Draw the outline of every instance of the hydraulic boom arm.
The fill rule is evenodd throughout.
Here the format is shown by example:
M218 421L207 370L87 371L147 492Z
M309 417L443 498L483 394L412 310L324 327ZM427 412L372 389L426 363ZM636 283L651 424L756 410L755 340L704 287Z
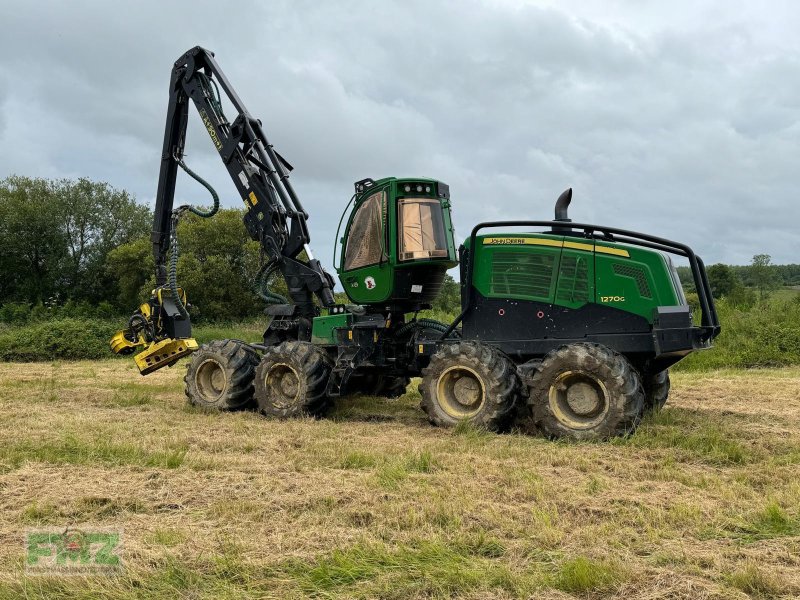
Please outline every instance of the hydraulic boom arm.
M195 46L175 62L172 73L152 236L157 288L152 299L133 316L128 327L113 338L112 347L115 352L132 352L136 346L150 346L136 358L143 374L172 363L195 348L185 348L180 340L192 340L188 313L185 308L185 295L175 282L175 265L167 262L172 248L172 261L177 259L175 229L177 218L184 211L202 212L187 206L173 207L177 171L180 166L207 187L212 189L183 164L183 159L190 100L195 106L200 118L246 206L244 223L251 238L259 242L268 260L259 276L265 281L276 271L280 271L287 283L291 303L282 312L309 321L316 313L314 295L325 306L334 305L333 279L313 256L309 247L308 216L289 181L288 174L292 167L269 144L260 121L251 116L215 60L213 52ZM222 110L220 88L236 112L235 118L230 122ZM157 360L143 363L147 353L155 353ZM177 355L162 356L165 348ZM299 256L305 250L306 259Z

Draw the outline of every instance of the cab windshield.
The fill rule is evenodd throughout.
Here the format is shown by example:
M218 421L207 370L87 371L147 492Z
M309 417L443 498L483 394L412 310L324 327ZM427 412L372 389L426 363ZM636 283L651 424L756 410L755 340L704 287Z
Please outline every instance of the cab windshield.
M426 198L406 198L400 200L398 205L400 238L399 242L399 256L401 261L442 257L447 257L448 253L442 209L438 200Z

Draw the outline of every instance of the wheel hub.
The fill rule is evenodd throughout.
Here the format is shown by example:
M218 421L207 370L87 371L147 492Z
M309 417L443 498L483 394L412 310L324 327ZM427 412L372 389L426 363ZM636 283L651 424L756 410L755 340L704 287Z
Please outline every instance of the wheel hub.
M600 423L609 408L609 396L604 384L592 374L578 371L567 371L560 374L550 387L549 396L549 402L553 413L563 424L573 429L588 429Z
M293 405L300 393L300 379L295 369L289 365L284 363L279 363L272 366L267 373L265 382L267 390L271 390L273 397L273 404L279 408L287 408Z
M215 360L211 359L206 359L198 368L195 376L197 389L203 396L207 402L214 403L220 399L227 385L227 377L221 364Z
M578 382L566 389L566 401L571 410L578 415L587 416L597 412L598 408L601 406L602 400L596 388L585 382Z
M484 385L478 373L469 367L461 366L454 366L444 371L440 377L437 387L437 393L440 405L447 413L456 418L467 418L476 415L484 403L485 395Z

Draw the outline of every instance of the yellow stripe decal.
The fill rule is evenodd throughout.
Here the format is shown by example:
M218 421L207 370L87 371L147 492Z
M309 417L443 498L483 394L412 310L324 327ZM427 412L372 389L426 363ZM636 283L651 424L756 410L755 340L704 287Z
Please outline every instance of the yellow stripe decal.
M594 250L594 246L590 244L567 241L564 241L563 246L566 248L581 250L591 252Z
M503 245L507 246L522 245L534 245L554 247L560 248L560 247L590 252L595 252L629 258L630 256L629 252L625 249L602 246L594 246L589 243L584 243L565 240L565 241L549 239L503 236L505 237L488 237L483 239L483 245Z
M623 249L601 246L596 246L595 249L596 252L601 253L619 256L626 257L626 258L630 257L629 252Z

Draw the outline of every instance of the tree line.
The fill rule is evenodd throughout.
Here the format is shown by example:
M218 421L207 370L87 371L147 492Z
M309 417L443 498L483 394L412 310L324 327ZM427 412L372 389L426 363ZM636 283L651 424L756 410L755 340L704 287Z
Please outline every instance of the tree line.
M152 247L150 240L153 212L124 190L83 178L76 180L56 180L11 176L0 182L0 320L13 320L13 314L46 313L60 310L80 316L126 314L146 299L154 286ZM212 219L184 216L178 230L181 246L178 268L180 284L189 291L191 303L196 306L195 318L214 320L242 319L262 314L264 306L255 291L255 277L260 267L260 248L247 236L239 209L223 209ZM713 265L707 269L715 297L728 297L735 302L750 303L783 285L800 285L800 265L772 265L768 255L757 255L748 266ZM460 307L458 284L449 277L434 309L443 313L457 313ZM693 284L688 268L677 269L685 287L690 292ZM285 283L277 276L271 288L285 295Z

